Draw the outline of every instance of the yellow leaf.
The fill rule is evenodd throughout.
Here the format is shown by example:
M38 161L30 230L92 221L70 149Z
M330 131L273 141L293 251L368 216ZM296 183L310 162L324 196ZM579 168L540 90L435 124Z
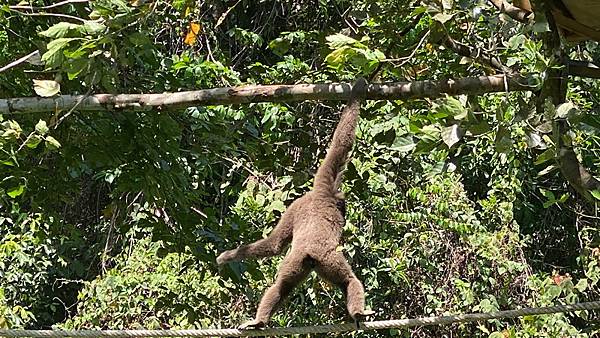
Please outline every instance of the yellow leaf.
M185 37L184 42L186 44L191 46L194 45L196 41L196 37L199 33L201 29L201 28L200 24L192 22L190 24L188 32Z

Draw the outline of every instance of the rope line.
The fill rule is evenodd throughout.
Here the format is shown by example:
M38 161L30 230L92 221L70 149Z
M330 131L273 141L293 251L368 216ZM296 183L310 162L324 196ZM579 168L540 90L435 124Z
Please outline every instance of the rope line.
M101 337L203 337L221 337L226 336L241 337L269 336L316 333L338 333L342 332L402 328L418 326L445 325L455 323L462 323L494 319L511 318L532 315L538 315L600 309L600 301L593 301L566 305L508 310L486 313L472 313L456 315L438 316L408 319L361 322L358 326L353 323L334 324L303 327L281 327L256 330L220 329L168 330L32 330L0 329L0 337L43 337L69 337L78 338Z

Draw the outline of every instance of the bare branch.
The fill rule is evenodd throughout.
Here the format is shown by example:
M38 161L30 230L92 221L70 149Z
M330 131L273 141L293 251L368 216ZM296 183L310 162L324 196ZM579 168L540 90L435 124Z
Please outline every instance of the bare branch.
M11 113L16 114L70 109L79 102L78 111L106 111L113 110L136 111L147 111L155 109L175 109L184 107L231 104L244 104L260 102L288 102L308 100L347 100L351 92L351 84L343 83L333 83L331 84L259 85L208 89L184 92L159 94L98 94L87 97L83 95L67 95L50 98L29 97L25 98L0 99L0 114ZM372 84L368 86L367 98L377 100L403 100L430 97L438 97L444 95L476 94L489 92L522 91L533 90L528 84L529 78L521 75L495 75L448 80L403 82L384 84Z
M584 61L572 60L567 61L568 70L568 74L574 76L600 79L600 67L596 63Z
M571 145L565 143L562 137L569 129L565 120L557 120L554 125L554 129L558 143L558 152L557 161L564 177L575 190L589 201L593 201L594 199L590 192L594 190L600 190L600 183L579 161Z
M22 63L28 61L32 58L37 57L35 56L39 57L39 50L36 50L27 55L24 56L10 63L3 67L0 67L0 73L5 71Z
M72 20L84 23L88 21L87 20L74 16L65 14L53 13L48 13L44 12L38 13L30 13L14 10L11 12L17 13L20 15L27 16L31 16L33 17L38 16L42 16L59 17L65 19Z
M553 10L552 15L557 25L562 28L572 32L580 35L584 37L593 39L600 42L600 32L573 19L566 17L561 11L557 10Z
M506 14L510 17L517 21L524 23L528 23L532 20L533 16L533 12L528 11L515 6L509 3L505 0L489 0L492 4L502 12Z
M9 9L14 10L46 10L55 8L60 7L66 5L77 3L86 3L90 1L91 0L65 0L51 5L39 7L18 5L9 6Z
M508 72L508 68L504 66L499 58L489 55L484 51L480 49L473 47L467 45L462 43L455 40L447 35L443 42L444 46L452 50L459 55L463 56L468 57L480 63L491 66L493 68L506 72Z

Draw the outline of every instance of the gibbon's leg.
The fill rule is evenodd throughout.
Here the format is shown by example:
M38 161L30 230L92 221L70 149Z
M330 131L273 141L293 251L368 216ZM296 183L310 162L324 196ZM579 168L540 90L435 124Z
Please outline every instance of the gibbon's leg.
M256 257L256 258L273 256L280 254L289 243L291 241L293 232L293 223L290 217L284 213L278 224L272 231L267 238L262 239L250 244L242 245L236 249L225 251L217 257L217 264L220 265L233 261L239 261L247 258Z
M317 260L315 269L320 276L332 283L340 287L345 293L347 304L347 308L349 313L353 319L358 320L365 316L373 314L373 311L365 311L365 298L363 286L359 279L356 277L344 256L338 252L332 251L327 256Z
M238 328L243 329L262 327L268 323L273 312L299 283L304 280L311 270L313 266L313 260L303 252L292 249L284 259L280 267L275 281L273 285L267 289L260 302L255 319L243 324Z

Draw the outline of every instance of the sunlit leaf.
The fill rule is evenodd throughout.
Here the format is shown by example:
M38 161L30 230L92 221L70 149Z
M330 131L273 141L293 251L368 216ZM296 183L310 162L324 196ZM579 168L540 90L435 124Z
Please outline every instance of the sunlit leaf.
M37 147L42 140L42 137L38 135L33 134L27 139L26 146L31 149L33 149Z
M546 148L545 144L542 139L540 135L538 133L532 132L527 135L527 143L528 147L533 148Z
M50 97L55 95L59 93L60 91L60 85L58 82L51 80L37 80L33 79L34 86L34 90L39 96L46 97Z
M463 133L459 127L457 123L453 125L448 127L443 128L441 132L441 135L442 139L446 145L450 148L451 147L458 142L459 142L462 137Z
M63 59L63 49L72 41L77 40L74 38L60 38L52 41L47 45L47 50L42 56L42 60L49 66L57 66L61 64Z
M22 195L25 190L25 185L23 184L19 184L18 186L12 187L7 190L7 194L12 198L15 198L21 195Z
M330 48L335 49L345 46L354 44L358 42L358 41L352 38L342 34L337 33L339 34L330 35L326 37L326 39Z
M193 22L191 22L189 26L188 31L185 37L184 42L186 44L191 46L195 44L197 35L200 33L201 29L201 25L197 23Z
M561 104L556 108L555 117L556 118L566 118L571 115L573 110L575 110L575 107L573 103L569 102L566 102Z
M270 205L270 206L272 210L276 210L280 212L284 212L286 209L285 204L280 200L274 200Z
M47 148L51 150L53 150L57 149L61 147L61 145L56 139L51 136L46 136L45 139L45 143Z
M48 131L49 129L45 121L43 120L39 120L35 127L36 132L40 134L41 135L45 135Z
M534 163L536 165L538 165L550 160L553 160L555 157L555 150L551 148L550 148L539 155Z
M576 288L579 292L583 292L587 290L588 286L588 280L585 278L581 278L575 286L575 290Z
M398 136L394 141L391 147L394 150L396 150L400 152L407 153L411 151L416 148L416 144L414 141L412 136Z
M437 13L431 18L434 20L439 22L443 24L450 20L453 16L455 14L443 13Z
M82 30L86 33L90 35L98 35L106 31L107 27L103 24L96 21L86 21L83 25Z
M68 36L73 37L73 35L79 36L80 29L83 27L82 25L65 22L59 22L46 30L39 33L39 35L50 38L64 38ZM76 34L69 34L71 33L78 33Z

